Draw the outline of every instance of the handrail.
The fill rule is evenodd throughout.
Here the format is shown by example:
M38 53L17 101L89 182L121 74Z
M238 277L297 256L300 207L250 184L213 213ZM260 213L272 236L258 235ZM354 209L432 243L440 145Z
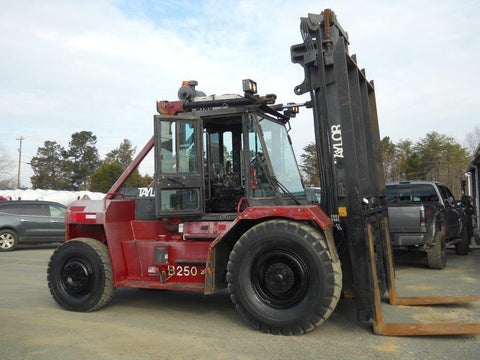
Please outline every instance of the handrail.
M117 192L108 192L104 198L103 199L103 207L105 211L106 209L106 204L107 200L112 200L114 196L120 195L123 201L124 199L125 201L125 195L123 193Z
M248 199L245 197L241 197L237 206L237 217L239 217L242 211L240 211L243 203L244 201L246 204L247 209L250 205Z

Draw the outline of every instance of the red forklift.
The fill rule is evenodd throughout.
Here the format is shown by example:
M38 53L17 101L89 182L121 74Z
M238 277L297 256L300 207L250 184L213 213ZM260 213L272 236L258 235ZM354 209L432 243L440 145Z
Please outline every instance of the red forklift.
M358 320L365 321L373 319L375 333L387 335L471 334L480 332L480 324L385 324L382 320L381 296L388 290L392 305L478 302L477 296L402 298L396 296L375 99L373 83L367 81L364 70L358 68L356 58L348 54L348 37L336 20L335 14L328 9L320 14L311 14L301 20L302 43L291 47L292 61L301 65L305 72L304 82L293 89L296 94L310 93L311 100L303 104L275 104L276 95L258 96L256 82L243 80L243 95L207 96L196 88L196 81L184 82L178 93L179 101L157 101L158 115L154 115L154 135L102 200L81 199L72 204L66 214L66 241L53 253L48 266L48 286L53 297L64 309L87 312L100 309L110 301L116 287L126 287L198 292L210 294L227 289L237 309L253 327L261 331L285 335L305 333L319 326L331 315L342 295L356 298ZM288 131L299 107L311 108L313 112L318 164L321 182L320 203L313 203L307 199ZM123 184L153 148L155 163L155 177L150 187L135 189L124 188Z

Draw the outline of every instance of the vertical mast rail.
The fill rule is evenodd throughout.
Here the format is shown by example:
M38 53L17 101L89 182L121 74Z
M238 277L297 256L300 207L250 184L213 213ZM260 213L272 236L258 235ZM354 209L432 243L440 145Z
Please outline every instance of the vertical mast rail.
M303 83L295 87L294 92L299 95L309 92L312 99L316 147L321 184L321 206L336 224L336 244L341 258L344 275L352 284L344 284L344 293L354 292L359 320L373 320L375 333L385 335L460 335L480 333L480 324L453 323L449 324L384 324L382 315L381 296L388 288L391 305L414 305L462 303L479 301L477 296L398 297L395 284L393 259L389 233L384 176L381 155L380 138L374 84L366 79L365 71L358 68L356 56L348 55L348 37L337 21L334 12L328 9L317 15L311 14L301 20L301 32L304 43L291 46L291 60L304 68L305 78Z

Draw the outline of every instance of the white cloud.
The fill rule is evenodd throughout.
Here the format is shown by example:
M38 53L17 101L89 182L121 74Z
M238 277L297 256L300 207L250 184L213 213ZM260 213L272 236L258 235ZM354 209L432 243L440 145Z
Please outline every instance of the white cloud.
M257 79L261 93L277 93L280 102L307 100L293 94L293 87L303 81L303 70L290 62L289 46L300 42L299 17L322 10L316 2L302 0L298 1L260 2L251 0L235 1L178 1L151 2L147 9L142 2L97 0L87 1L3 1L0 16L0 103L1 141L15 159L19 136L24 135L24 158L27 163L45 140L54 140L67 147L72 132L89 130L98 136L97 145L102 156L128 137L139 150L152 134L152 117L155 111L155 101L163 99L174 100L181 80L198 79L200 89L208 93L235 93L240 91L242 78ZM477 86L480 73L476 65L479 61L479 4L475 1L409 1L400 2L374 1L361 2L337 1L334 8L342 25L350 34L350 53L357 53L360 65L366 68L368 78L375 80L381 133L394 139L407 138L416 139L433 130L454 136L460 141L479 120ZM305 110L300 117L292 121L292 137L298 154L306 143L313 140L311 112ZM22 184L28 184L31 171L23 164Z

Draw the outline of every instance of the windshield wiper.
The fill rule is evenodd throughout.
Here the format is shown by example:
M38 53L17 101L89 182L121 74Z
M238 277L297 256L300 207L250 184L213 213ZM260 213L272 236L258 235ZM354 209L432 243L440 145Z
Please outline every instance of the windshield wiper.
M263 160L259 153L256 154L256 159L260 167L267 178L268 179L279 189L296 203L296 205L301 205L297 198L289 191L287 187L280 182L273 174L271 176L270 173L266 168L266 164L264 164L264 158Z
M298 199L289 191L287 187L280 182L275 176L272 176L270 177L273 182L279 189L296 203L296 205L300 205L300 203Z

